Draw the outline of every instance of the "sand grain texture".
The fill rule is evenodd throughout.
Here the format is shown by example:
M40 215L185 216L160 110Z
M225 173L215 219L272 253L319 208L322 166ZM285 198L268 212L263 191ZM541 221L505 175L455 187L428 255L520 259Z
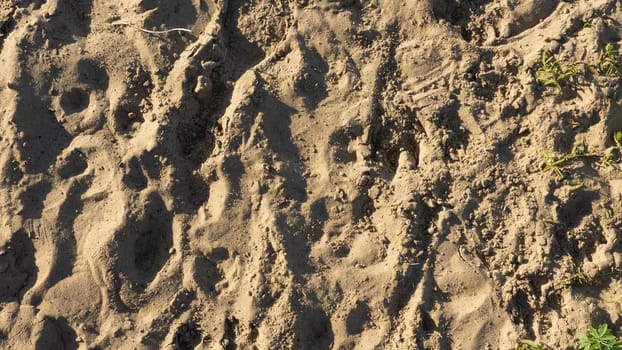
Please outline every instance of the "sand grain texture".
M597 169L578 161L571 169L585 184L575 191L557 181L553 174L540 172L542 151L569 152L576 141L584 140L590 150L602 151L614 145L610 135L622 127L622 89L618 79L588 75L577 90L560 92L538 86L533 75L543 49L561 53L566 59L592 61L606 43L622 43L622 9L618 1L488 0L470 1L326 0L75 0L2 0L0 10L0 349L514 349L520 338L538 339L557 349L571 348L590 325L607 322L620 334L622 248L620 244L622 181L618 166ZM580 267L589 277L603 277L597 286L567 286ZM139 29L155 31L182 28L191 30L152 35Z

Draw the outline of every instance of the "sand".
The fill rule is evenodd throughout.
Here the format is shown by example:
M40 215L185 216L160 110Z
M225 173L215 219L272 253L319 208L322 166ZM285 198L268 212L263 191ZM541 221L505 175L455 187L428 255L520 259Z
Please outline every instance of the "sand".
M0 349L514 349L521 339L541 340L553 349L573 349L589 326L606 323L622 336L622 247L618 241L622 224L622 178L617 150L611 166L597 166L595 158L577 159L563 168L566 182L543 170L543 152L568 153L580 141L594 154L616 147L611 135L622 128L622 88L618 78L588 74L561 91L539 85L534 76L544 49L557 54L562 62L595 60L606 43L622 43L622 8L617 0L567 1L540 0L161 0L1 0L0 9Z

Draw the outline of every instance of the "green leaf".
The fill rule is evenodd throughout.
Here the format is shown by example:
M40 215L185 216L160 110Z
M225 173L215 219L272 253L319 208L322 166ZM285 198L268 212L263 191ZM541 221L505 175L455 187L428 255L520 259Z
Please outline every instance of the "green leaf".
M601 338L605 336L607 332L607 325L605 324L603 324L599 326L598 330L598 334Z

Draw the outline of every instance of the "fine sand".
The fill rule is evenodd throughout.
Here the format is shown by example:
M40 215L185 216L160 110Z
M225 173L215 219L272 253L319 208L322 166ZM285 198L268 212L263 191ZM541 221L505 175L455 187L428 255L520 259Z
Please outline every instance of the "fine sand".
M565 182L542 170L544 152L567 153L580 141L594 155L616 148L611 135L622 128L621 79L589 73L561 90L540 86L534 77L543 49L556 53L561 62L594 61L607 43L622 44L622 6L613 0L0 0L0 349L514 349L521 339L538 339L554 349L573 349L589 326L605 323L622 336L622 174L617 150L609 167L587 156L564 165Z

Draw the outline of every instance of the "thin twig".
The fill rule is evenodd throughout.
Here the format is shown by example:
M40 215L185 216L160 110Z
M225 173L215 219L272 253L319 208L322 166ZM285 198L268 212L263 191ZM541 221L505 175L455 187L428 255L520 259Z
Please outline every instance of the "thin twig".
M175 28L159 31L154 31L142 28L138 26L122 21L116 21L109 24L114 25L124 25L129 26L144 32L146 33L155 34L166 34L172 32L186 32L191 33L193 32L189 29L183 28Z

